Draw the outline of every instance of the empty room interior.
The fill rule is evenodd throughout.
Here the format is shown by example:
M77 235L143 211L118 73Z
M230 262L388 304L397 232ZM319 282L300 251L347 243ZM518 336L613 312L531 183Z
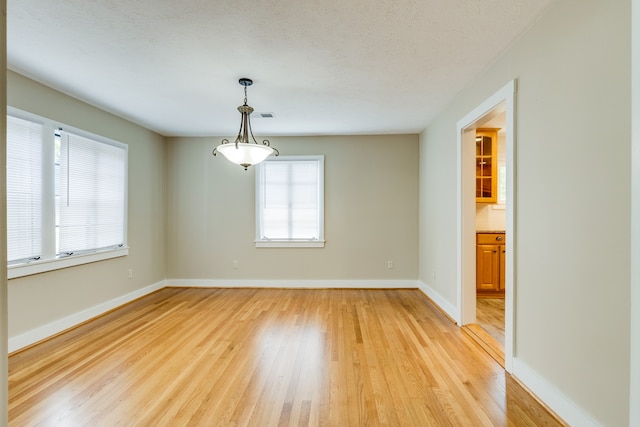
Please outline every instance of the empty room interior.
M363 1L92 1L3 0L3 79L3 192L0 306L0 426L397 425L503 425L640 426L640 0L570 0L467 2Z

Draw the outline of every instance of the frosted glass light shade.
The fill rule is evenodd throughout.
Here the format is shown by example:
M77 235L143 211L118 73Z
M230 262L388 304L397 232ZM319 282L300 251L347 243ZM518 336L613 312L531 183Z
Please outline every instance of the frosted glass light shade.
M246 169L250 166L260 163L275 151L270 147L266 145L262 145L251 143L227 143L219 145L216 149L216 151L223 154L231 162L242 166Z

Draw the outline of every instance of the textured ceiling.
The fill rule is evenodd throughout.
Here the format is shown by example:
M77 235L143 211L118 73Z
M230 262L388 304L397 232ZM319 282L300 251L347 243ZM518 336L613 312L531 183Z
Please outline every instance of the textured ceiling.
M234 135L240 122L236 107L242 103L243 93L236 80L244 76L254 79L254 85L248 89L248 102L258 112L272 112L274 119L252 117L255 135L410 133L421 131L440 110L534 22L551 0L126 0L8 0L8 68L167 136Z

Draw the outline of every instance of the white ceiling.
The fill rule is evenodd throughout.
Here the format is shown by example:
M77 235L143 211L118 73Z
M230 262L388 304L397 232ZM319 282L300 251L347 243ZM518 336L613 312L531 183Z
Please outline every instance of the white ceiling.
M253 78L255 84L248 89L248 103L258 112L273 112L274 119L251 117L255 135L414 133L422 130L433 117L534 22L551 0L63 0L8 0L7 30L9 68L59 90L167 136L234 135L237 131L240 115L235 108L242 103L243 91L237 80L241 77Z

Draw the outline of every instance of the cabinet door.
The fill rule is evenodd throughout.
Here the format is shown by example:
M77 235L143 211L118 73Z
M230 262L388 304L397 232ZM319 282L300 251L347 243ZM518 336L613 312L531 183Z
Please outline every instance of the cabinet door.
M497 203L497 147L498 146L497 133L498 129L476 129L476 202L483 203Z
M477 245L476 255L477 253L477 272L476 276L477 282L477 290L482 291L499 291L499 285L500 274L499 269L500 262L499 246L497 245Z
M499 267L500 271L499 276L499 290L505 290L506 288L505 284L506 284L505 268L506 264L506 249L505 245L499 245Z

